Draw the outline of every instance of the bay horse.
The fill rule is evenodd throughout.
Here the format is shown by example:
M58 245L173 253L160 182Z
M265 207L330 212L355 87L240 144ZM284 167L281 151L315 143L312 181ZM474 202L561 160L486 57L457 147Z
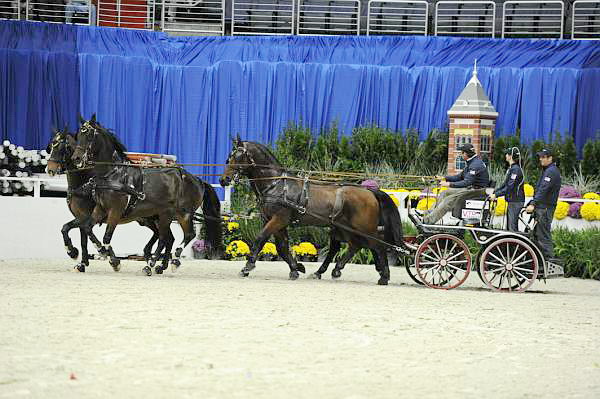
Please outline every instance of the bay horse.
M83 186L94 176L92 169L77 170L71 159L76 143L75 137L69 131L66 125L62 131L53 129L53 136L46 150L50 156L46 170L49 175L53 176L64 173L67 177L67 205L75 218L63 225L61 232L67 253L72 259L78 259L79 251L73 245L69 235L70 230L80 228L81 245L82 249L81 260L73 269L83 273L89 264L89 254L87 248L87 242L88 236L81 226L81 221L85 222L91 217L95 204L91 192L87 192ZM147 261L150 257L153 245L158 239L158 232L155 219L150 218L137 220L139 224L152 230L153 235L144 248L144 257ZM90 238L96 247L101 257L106 258L107 254L99 240L92 234Z
M93 164L93 169L100 169L105 165L112 165L110 171L100 176L92 183L96 204L92 216L93 221L105 220L107 226L102 242L110 257L111 265L118 262L110 245L112 237L117 225L130 222L141 218L156 217L159 241L156 251L142 270L149 276L160 254L164 248L166 257L170 258L174 239L170 230L171 220L177 220L184 233L184 237L171 262L174 267L180 266L180 257L183 250L195 236L193 221L196 210L201 206L205 216L204 221L206 237L211 249L218 251L222 251L222 225L219 199L213 187L179 167L156 167L144 168L127 163L124 146L113 133L99 124L94 113L90 120L83 122L78 132L75 150L71 158L79 169ZM163 270L156 268L155 272L159 273Z
M266 146L254 142L242 141L238 135L234 141L232 150L227 159L225 170L220 179L221 185L227 186L240 175L247 177L258 200L261 213L265 223L252 246L247 262L240 272L241 276L246 277L256 266L256 260L260 251L270 236L274 236L278 253L290 267L289 278L295 281L299 276L299 272L305 273L305 267L296 261L289 251L287 227L293 222L303 225L333 227L331 238L338 240L338 248L330 248L328 258L314 276L319 278L339 248L339 240L348 242L349 248L345 256L338 260L332 274L334 278L341 276L341 270L359 248L369 248L374 254L376 269L380 275L378 285L387 285L390 277L386 253L387 246L392 246L399 250L406 250L403 240L401 220L396 207L391 198L384 192L350 184L331 184L310 181L309 179L287 171ZM384 242L377 237L380 223L384 226Z

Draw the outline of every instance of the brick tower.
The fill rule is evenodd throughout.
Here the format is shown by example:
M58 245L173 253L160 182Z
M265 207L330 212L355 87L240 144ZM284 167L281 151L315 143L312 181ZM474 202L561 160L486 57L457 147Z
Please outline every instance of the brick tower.
M492 154L492 146L496 121L498 114L490 101L477 77L476 60L472 77L452 107L447 112L449 119L448 171L449 175L459 173L464 167L465 163L457 148L466 143L472 143L476 152L487 164Z

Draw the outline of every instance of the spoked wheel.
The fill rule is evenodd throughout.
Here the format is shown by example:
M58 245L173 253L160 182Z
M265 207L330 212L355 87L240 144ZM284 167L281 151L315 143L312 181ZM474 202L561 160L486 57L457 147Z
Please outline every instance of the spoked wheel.
M538 273L538 260L536 255L531 246L521 240L513 238L505 238L491 244L483 251L480 262L480 275L485 284L492 289L500 291L524 291L534 283Z
M420 285L423 285L423 283L420 279L419 275L418 275L415 262L413 258L409 256L403 256L402 261L408 274L412 280L416 283Z
M418 248L415 257L415 265L418 275L424 284L430 287L438 289L452 289L457 287L463 283L469 275L471 266L471 255L467 246L462 240L454 236L446 234L437 234L426 239Z

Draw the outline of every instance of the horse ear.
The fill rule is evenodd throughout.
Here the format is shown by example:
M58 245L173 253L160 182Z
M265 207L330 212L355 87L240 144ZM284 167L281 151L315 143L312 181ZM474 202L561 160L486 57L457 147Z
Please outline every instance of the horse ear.
M80 125L82 125L85 121L81 114L79 112L78 115L78 120Z
M239 133L238 133L236 137L236 146L242 146L243 144L240 136Z
M95 123L96 123L96 113L93 113L91 118L90 121L90 122Z
M66 133L68 133L69 130L68 123L65 123L63 131Z

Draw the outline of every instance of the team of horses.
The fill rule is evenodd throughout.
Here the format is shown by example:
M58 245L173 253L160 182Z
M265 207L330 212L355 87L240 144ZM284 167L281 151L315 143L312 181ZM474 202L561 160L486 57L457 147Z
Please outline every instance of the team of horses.
M99 123L94 115L88 120L81 119L77 132L55 131L48 148L50 155L47 170L50 175L66 173L68 183L67 202L74 219L64 225L61 231L68 255L75 260L79 254L69 238L68 231L79 227L82 247L80 262L73 269L82 272L89 266L88 239L92 241L101 257L107 258L114 271L120 271L120 262L111 246L112 237L118 225L134 221L152 230L153 236L144 248L145 265L142 270L148 275L161 273L171 264L175 269L181 265L180 257L183 250L195 236L193 223L195 214L201 207L208 249L218 256L223 251L220 203L214 187L180 167L143 167L128 161L125 147L113 133ZM290 252L287 228L292 224L330 227L329 251L322 265L309 277L320 279L339 251L342 242L348 242L348 249L337 261L331 274L334 279L340 277L343 268L359 249L366 248L372 252L379 278L378 284L386 286L390 277L387 253L390 247L400 251L405 250L401 221L393 200L384 192L349 183L331 183L316 181L287 170L266 146L255 142L242 141L238 135L234 140L219 183L225 187L242 176L247 178L258 200L264 225L251 247L251 252L239 275L246 277L256 266L256 260L265 243L273 236L278 253L289 266L289 278L294 280L307 270ZM174 239L170 226L175 219L183 231L184 239L172 254ZM92 227L97 224L106 224L106 229L101 242L94 234Z

